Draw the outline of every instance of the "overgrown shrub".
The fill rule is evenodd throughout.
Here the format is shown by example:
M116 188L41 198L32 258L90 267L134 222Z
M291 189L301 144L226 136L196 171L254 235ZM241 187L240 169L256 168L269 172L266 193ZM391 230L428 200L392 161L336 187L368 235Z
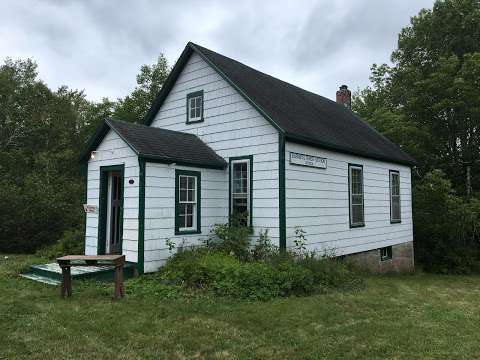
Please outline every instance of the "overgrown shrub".
M308 253L301 245L302 251L281 251L271 244L267 231L262 231L255 245L251 250L246 246L232 246L231 242L234 237L230 234L238 234L239 228L230 231L230 225L221 225L221 231L214 244L209 243L207 247L186 249L173 255L160 271L160 279L165 285L181 286L188 289L204 290L219 296L257 300L266 300L277 297L295 295L299 296L324 292L330 289L345 289L362 286L363 282L342 263L332 258Z
M37 252L38 255L44 257L51 259L57 258L65 255L72 254L84 254L84 232L80 230L76 229L72 229L64 232L62 236L58 241L51 245L45 247L41 249Z
M250 238L253 232L252 227L245 225L247 222L248 214L244 213L231 216L228 223L215 225L211 231L209 236L205 244L207 248L234 255L239 259L246 260L250 257Z
M258 238L251 251L251 255L253 260L257 260L266 261L271 257L278 252L278 246L273 245L268 235L268 229L260 231Z
M415 187L413 200L414 210L415 252L417 263L421 264L425 271L445 273L465 273L480 272L480 200L476 198L466 200L456 195L450 182L439 169L426 174L420 184Z
M314 285L313 274L308 270L292 262L284 261L274 265L268 263L256 261L247 262L239 260L235 256L216 251L192 249L176 254L160 271L166 284L173 285L182 285L188 288L208 290L219 296L247 299L265 300L280 296L312 294Z

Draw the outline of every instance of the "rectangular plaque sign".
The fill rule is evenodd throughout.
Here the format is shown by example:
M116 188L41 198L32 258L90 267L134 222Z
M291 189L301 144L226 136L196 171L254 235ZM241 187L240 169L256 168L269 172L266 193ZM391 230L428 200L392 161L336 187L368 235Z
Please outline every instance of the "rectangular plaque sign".
M311 167L313 167L325 169L327 168L327 160L328 159L315 156L304 154L292 152L290 152L290 164L306 166Z

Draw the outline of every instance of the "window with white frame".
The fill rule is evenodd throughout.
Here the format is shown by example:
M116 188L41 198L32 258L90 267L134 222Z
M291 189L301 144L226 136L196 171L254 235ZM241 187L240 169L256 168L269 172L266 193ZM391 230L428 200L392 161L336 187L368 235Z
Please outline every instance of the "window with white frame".
M192 93L187 94L187 123L203 121L203 91L199 91Z
M363 168L361 165L357 165L349 164L349 196L350 218L350 226L355 227L364 226L364 197L363 174Z
M230 213L236 215L245 216L245 221L252 223L251 222L251 194L252 158L250 156L243 158L237 158L231 161L230 167L231 191L231 197L230 202L231 206Z
M176 213L175 230L177 234L186 233L200 233L200 173L191 171L177 170L176 173Z
M391 170L390 173L390 219L392 223L401 222L401 216L400 193L400 175L398 171Z

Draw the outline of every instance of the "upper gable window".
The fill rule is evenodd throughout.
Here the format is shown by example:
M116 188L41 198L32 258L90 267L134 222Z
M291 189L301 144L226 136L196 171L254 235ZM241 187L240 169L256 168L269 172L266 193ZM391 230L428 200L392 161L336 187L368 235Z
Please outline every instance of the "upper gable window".
M186 122L191 123L203 121L203 90L187 94L187 102L186 104L187 108L187 118Z

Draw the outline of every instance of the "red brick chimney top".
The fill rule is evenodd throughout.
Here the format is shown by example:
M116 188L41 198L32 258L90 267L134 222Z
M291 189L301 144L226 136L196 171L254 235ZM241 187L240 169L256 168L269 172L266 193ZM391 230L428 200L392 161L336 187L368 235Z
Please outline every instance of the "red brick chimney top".
M347 85L341 85L339 90L336 93L336 102L343 105L344 106L349 109L351 109L351 91L349 90Z

